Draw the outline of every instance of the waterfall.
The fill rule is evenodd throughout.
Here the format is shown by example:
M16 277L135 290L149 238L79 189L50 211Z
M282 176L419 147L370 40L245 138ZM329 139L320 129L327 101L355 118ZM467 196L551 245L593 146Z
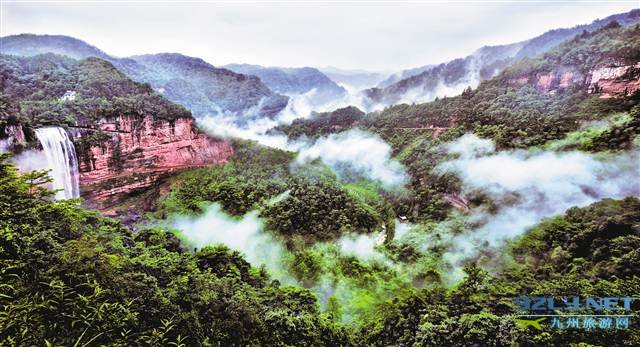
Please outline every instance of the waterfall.
M79 183L78 164L76 156L75 148L68 135L64 129L57 127L47 127L34 130L44 150L47 160L49 169L51 169L50 175L53 180L52 184L54 190L58 190L55 195L56 200L75 198L79 196Z

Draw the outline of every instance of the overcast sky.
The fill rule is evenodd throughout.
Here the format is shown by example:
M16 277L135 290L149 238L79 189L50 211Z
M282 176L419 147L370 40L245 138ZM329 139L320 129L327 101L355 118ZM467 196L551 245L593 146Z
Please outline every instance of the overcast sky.
M0 31L1 36L23 33L60 34L77 37L115 56L163 52L177 52L202 58L215 65L231 63L250 63L274 66L329 66L391 71L445 61L467 55L483 45L505 44L527 39L554 28L574 26L639 7L639 0L590 2L572 1L535 1L429 2L308 2L304 3L280 2L157 2L87 1L43 2L13 1L1 0Z

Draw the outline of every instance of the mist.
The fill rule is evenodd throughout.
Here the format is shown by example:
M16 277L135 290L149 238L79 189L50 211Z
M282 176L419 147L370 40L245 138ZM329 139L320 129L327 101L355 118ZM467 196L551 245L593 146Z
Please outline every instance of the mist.
M342 254L347 255L354 256L362 260L381 260L385 259L384 255L377 248L378 246L382 246L386 236L384 229L381 233L359 234L345 234L336 242L340 249Z
M252 265L256 267L264 265L271 275L283 283L295 284L295 280L288 275L282 259L285 250L282 244L264 230L264 224L257 211L252 211L241 217L235 218L224 213L218 203L212 203L201 216L174 216L169 223L173 228L181 230L180 236L187 245L199 248L219 244L223 244L234 250L241 252Z
M391 147L377 135L356 129L352 129L344 132L314 139L301 138L293 141L283 134L273 133L268 131L279 125L289 124L296 119L311 117L313 111L323 112L330 111L349 105L350 97L340 98L319 106L314 102L315 89L304 94L290 95L288 106L273 118L255 118L251 119L250 115L239 116L230 114L200 117L197 122L200 128L210 135L225 138L240 138L255 141L263 145L284 150L299 152L296 163L302 165L314 160L319 159L332 168L340 178L347 181L364 178L379 182L387 189L396 189L402 186L406 180L406 173L404 167L397 161L391 158Z
M327 164L343 179L351 177L358 178L367 178L381 183L386 188L397 188L405 183L407 175L403 166L391 156L391 147L378 136L358 129L354 129L320 138L310 146L300 149L296 162L303 164L319 158Z
M35 150L24 150L18 154L13 154L10 159L15 165L21 173L27 173L38 170L43 170L50 171L50 169L46 155L43 151ZM13 139L7 139L3 140L0 140L0 153L7 152L10 150ZM48 183L43 186L49 189L53 189L53 183ZM50 178L52 174L49 172Z
M473 209L468 217L468 221L479 226L452 237L450 249L444 255L444 261L460 270L458 265L465 260L477 257L481 250L494 249L515 238L544 219L561 214L573 206L582 207L606 198L621 199L625 197L640 195L640 151L636 149L622 153L606 153L594 154L576 151L562 152L514 150L497 152L492 142L472 135L466 135L447 146L449 152L459 154L458 158L441 164L438 169L444 172L455 172L463 182L463 194L481 191L498 205L498 212L492 213L481 207Z
M13 156L12 161L14 162L21 172L30 172L36 170L50 170L48 163L46 155L43 151L33 150L27 150L20 152L22 153Z

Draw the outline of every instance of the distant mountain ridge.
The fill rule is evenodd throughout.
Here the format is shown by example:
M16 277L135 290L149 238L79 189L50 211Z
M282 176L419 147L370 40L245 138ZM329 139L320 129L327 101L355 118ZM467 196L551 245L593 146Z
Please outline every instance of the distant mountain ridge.
M419 74L427 70L432 68L437 65L431 64L415 68L403 70L399 72L393 74L388 77L379 83L376 87L382 88L386 87L395 83L399 81Z
M180 100L184 103L197 115L222 112L226 110L237 113L250 112L257 116L272 116L276 114L286 106L288 100L286 96L276 94L257 77L234 72L228 69L215 67L199 58L190 57L175 53L161 53L148 55L132 56L132 60L146 67L137 78L148 82L157 90L171 100Z
M387 73L362 70L353 70L343 69L327 66L329 67L321 67L317 69L338 84L348 89L357 90L361 90L378 85L384 80L389 78L389 74Z
M394 75L382 82L378 87L365 90L365 94L372 103L381 103L389 105L400 103L424 102L433 100L438 97L459 95L467 86L475 87L482 81L493 77L503 69L524 58L532 58L550 50L584 31L594 31L615 20L623 26L640 23L640 9L636 9L626 13L617 14L601 19L596 20L589 24L581 25L570 28L554 29L531 39L516 43L498 46L485 46L468 56L437 65L420 67L415 69L405 70L397 74L405 77L394 82Z
M289 98L276 94L257 78L238 73L222 68L217 68L201 59L190 57L175 53L165 53L124 58L114 57L83 41L68 36L52 35L19 34L0 38L0 53L23 56L32 56L45 53L54 53L77 59L96 57L106 60L135 81L147 83L170 100L188 108L197 116L227 112L239 114L249 113L258 116L273 116L285 108Z
M347 91L316 68L309 67L297 68L275 67L266 67L258 65L244 64L228 64L224 68L243 74L256 76L271 89L278 93L289 94L303 94L315 89L315 94L314 98L321 102L325 102L344 95Z

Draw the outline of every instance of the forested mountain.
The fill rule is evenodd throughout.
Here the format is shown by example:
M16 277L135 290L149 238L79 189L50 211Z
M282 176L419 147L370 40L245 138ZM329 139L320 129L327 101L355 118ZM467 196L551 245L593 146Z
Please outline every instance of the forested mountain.
M224 67L236 72L248 75L258 76L268 87L276 92L286 94L303 94L315 89L314 99L322 103L343 96L346 90L338 85L317 69L309 67L297 68L273 67L265 67L257 65L243 64L231 64Z
M168 99L186 107L198 116L223 112L242 113L252 110L255 115L274 116L287 105L287 98L272 92L260 80L220 68L216 68L200 59L176 54L164 54L141 56L130 58L119 58L111 56L84 42L67 36L22 34L0 38L0 53L25 56L31 56L43 53L56 53L79 59L90 57L97 57L110 62L119 70L135 81L148 83L157 91L164 94Z
M459 95L466 87L470 86L475 88L481 81L489 79L506 67L511 65L524 58L531 58L548 51L560 44L585 31L590 32L598 29L612 21L616 21L623 26L632 25L640 22L640 10L634 10L627 13L613 15L603 19L597 20L589 24L569 28L552 30L534 38L521 42L500 46L485 46L468 56L437 65L429 65L422 67L403 71L398 74L401 79L397 81L395 75L384 81L377 87L365 91L367 95L372 101L389 105L405 102L430 101L440 97Z
M349 106L344 108L338 109L330 112L312 113L308 119L297 119L288 125L281 125L271 130L272 133L278 133L284 131L289 138L294 139L304 136L316 137L322 135L339 132L343 130L355 127L362 123L365 119L365 113L354 106Z
M273 92L257 77L234 72L224 68L216 68L201 59L177 54L162 53L164 54L133 56L132 59L144 66L146 70L138 72L137 79L150 83L157 90L171 100L182 103L198 116L221 113L226 110L242 115L252 114L254 116L274 116L286 106L288 98Z
M120 114L136 114L142 117L147 114L152 114L155 118L171 120L182 117L191 117L190 112L183 107L172 103L151 89L149 85L135 82L118 70L108 61L93 57L77 60L49 53L28 57L23 57L0 54L0 62L2 77L2 89L5 100L13 109L10 116L26 126L33 127L44 125L79 125L95 127L100 118L116 116Z
M116 61L116 58L110 56L106 53L95 47L83 41L71 37L59 35L44 35L23 34L19 35L9 36L0 38L1 48L3 54L10 54L24 56L31 56L48 53L52 53L65 56L76 59L81 59L89 57L97 57L106 60L112 59Z

